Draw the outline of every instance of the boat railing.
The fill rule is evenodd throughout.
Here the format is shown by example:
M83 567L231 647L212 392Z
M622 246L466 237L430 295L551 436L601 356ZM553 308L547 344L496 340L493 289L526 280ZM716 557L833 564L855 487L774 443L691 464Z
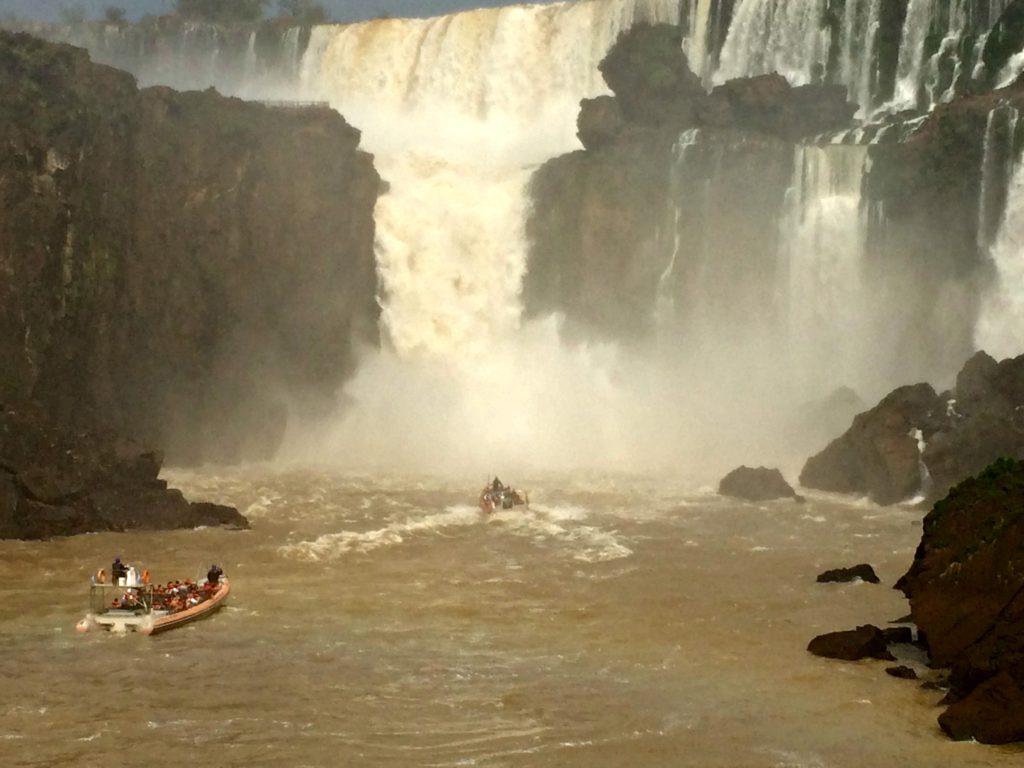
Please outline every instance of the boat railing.
M147 614L152 612L154 591L152 584L117 584L92 582L90 589L90 608L95 614L111 610L142 611ZM137 603L137 607L121 608L112 606L112 601L129 595L133 596Z

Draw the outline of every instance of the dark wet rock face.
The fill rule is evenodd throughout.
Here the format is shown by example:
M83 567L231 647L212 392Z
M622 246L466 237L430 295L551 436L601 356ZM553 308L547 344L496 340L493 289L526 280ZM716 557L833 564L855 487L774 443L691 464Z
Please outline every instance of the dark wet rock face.
M94 531L187 528L206 526L248 527L248 521L232 507L206 503L189 503L178 490L168 489L165 481L158 479L162 456L126 439L108 433L67 429L55 423L43 408L33 404L0 407L0 538L41 539Z
M891 504L921 493L930 500L939 497L958 481L977 472L1000 456L1024 457L1024 356L997 362L984 352L978 352L964 365L957 378L954 391L939 396L928 383L897 388L873 408L856 416L850 429L806 462L799 478L802 485L823 490L866 495L879 504ZM917 436L918 432L925 447L921 452Z
M787 483L778 469L771 469L763 467L753 468L742 466L728 473L720 482L718 492L722 495L754 501L762 501L786 498L798 498L793 488Z
M222 97L214 91L179 93L163 88L139 90L131 75L92 63L84 50L0 30L0 375L0 537L39 538L90 531L248 525L235 509L211 504L191 504L158 477L164 452L178 462L267 457L285 432L286 401L310 408L332 402L338 386L355 368L354 346L373 337L377 318L373 215L381 183L369 156L358 150L359 134L331 109L278 109Z
M923 535L910 570L896 583L909 599L914 621L926 639L933 666L950 668L951 706L939 722L953 738L975 738L990 744L1024 740L1024 697L1020 694L1024 679L1024 462L1002 458L977 476L958 484L925 517Z
M268 457L284 434L287 401L314 406L328 401L355 365L355 344L373 339L377 318L373 210L381 183L369 156L358 150L359 133L330 109L275 109L206 92L178 93L165 88L138 89L131 75L90 62L84 50L0 32L0 306L0 401L42 403L58 421L81 429L108 428L163 449L176 462Z
M816 655L836 659L852 661L869 658L891 661L895 659L888 650L888 644L881 629L872 625L863 625L855 629L828 633L815 637L808 646L807 650Z
M854 566L846 568L840 568L828 570L819 575L816 580L820 583L837 582L851 582L858 579L865 582L875 584L879 583L879 579L870 564L859 564Z

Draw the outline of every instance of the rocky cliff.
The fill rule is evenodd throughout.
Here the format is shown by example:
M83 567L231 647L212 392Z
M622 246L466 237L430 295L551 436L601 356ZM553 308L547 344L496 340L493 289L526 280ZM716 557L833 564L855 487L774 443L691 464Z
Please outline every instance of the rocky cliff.
M951 668L949 707L938 719L942 728L953 737L997 744L1024 740L1024 462L1002 458L977 475L957 485L926 515L922 539L910 570L896 583L909 599L914 621L927 641L932 666Z
M682 31L675 26L639 24L623 34L601 64L601 72L615 95L582 101L577 133L586 149L550 160L535 173L532 183L533 210L527 228L532 248L523 294L527 314L564 311L569 329L608 337L639 338L651 331L659 293L669 294L681 308L694 305L693 292L702 291L710 302L715 298L694 280L708 259L722 262L722 275L737 293L720 296L721 305L710 314L743 304L755 315L775 302L770 276L775 267L779 224L792 175L795 141L850 125L856 106L847 102L843 87L809 85L793 89L779 74L733 80L706 93L681 49Z
M0 405L0 538L42 539L85 532L185 528L216 525L247 529L249 523L235 508L209 503L189 503L178 490L168 488L166 482L158 478L163 459L159 451L148 450L131 440L102 430L72 429L54 421L44 409L31 403L15 407Z
M369 156L358 149L359 133L333 111L320 108L282 109L223 98L214 92L177 93L166 89L138 90L132 76L90 62L84 50L0 32L0 316L0 402L39 402L60 424L107 429L164 449L172 460L226 460L270 454L283 432L286 407L325 399L354 368L354 345L374 338L377 315L372 213L381 183Z
M865 495L880 504L891 504L920 494L929 499L941 498L952 486L1001 457L1024 458L1024 356L997 362L981 351L965 363L952 390L938 395L928 383L897 388L871 409L857 415L849 429L804 464L799 483L808 488Z

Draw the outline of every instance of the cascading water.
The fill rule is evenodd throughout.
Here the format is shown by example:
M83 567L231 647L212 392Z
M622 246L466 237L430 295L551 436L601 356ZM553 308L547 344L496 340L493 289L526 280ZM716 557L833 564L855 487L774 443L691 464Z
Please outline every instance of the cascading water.
M817 67L823 73L828 60L829 36L821 21L827 6L827 0L807 0L803 2L778 2L774 0L741 0L734 11L731 25L721 53L719 68L714 77L716 84L730 79L775 71L783 75L793 84L809 83Z
M863 178L868 157L868 146L831 144L826 146L806 146L796 149L794 180L781 252L782 261L780 295L785 297L789 365L797 373L793 381L808 388L805 394L808 398L842 386L851 386L864 393L876 384L864 376L870 370L871 348L870 317L862 272L865 249L866 222L861 203Z
M684 41L684 50L687 55L690 67L704 81L709 75L711 53L710 48L712 28L712 12L713 0L689 0L689 16L688 33Z
M846 0L840 43L840 80L847 85L850 100L859 105L862 115L869 113L873 106L875 62L881 0Z
M984 139L979 207L977 244L980 253L986 253L998 228L1006 202L1006 191L1009 185L1015 163L1015 142L1019 111L1006 103L991 110L988 115Z
M1016 356L1024 352L1024 249L1024 163L1015 163L1007 194L1005 209L999 229L989 251L996 275L989 296L983 304L975 329L975 344L978 349L984 350L997 359Z

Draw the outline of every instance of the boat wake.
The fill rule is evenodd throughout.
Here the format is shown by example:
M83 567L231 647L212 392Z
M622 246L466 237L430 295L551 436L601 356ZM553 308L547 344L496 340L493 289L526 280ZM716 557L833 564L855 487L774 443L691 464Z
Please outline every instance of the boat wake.
M503 533L532 540L536 545L564 550L573 559L590 563L614 560L631 556L633 552L624 542L624 537L617 531L581 523L587 516L586 509L576 506L539 506L526 510L521 507L507 510L498 510L484 516L477 507L466 504L447 507L443 511L407 517L378 528L364 531L346 530L323 534L314 539L290 543L279 547L279 553L286 558L309 562L320 562L340 559L352 555L363 555L379 550L398 546L425 536L444 536L446 531L467 526L486 524Z
M282 555L293 559L314 562L337 559L349 554L366 554L378 549L400 545L416 534L435 532L454 527L475 524L480 521L480 512L476 507L469 505L457 505L440 512L393 522L381 528L367 531L346 531L324 534L313 540L284 545L278 549Z

